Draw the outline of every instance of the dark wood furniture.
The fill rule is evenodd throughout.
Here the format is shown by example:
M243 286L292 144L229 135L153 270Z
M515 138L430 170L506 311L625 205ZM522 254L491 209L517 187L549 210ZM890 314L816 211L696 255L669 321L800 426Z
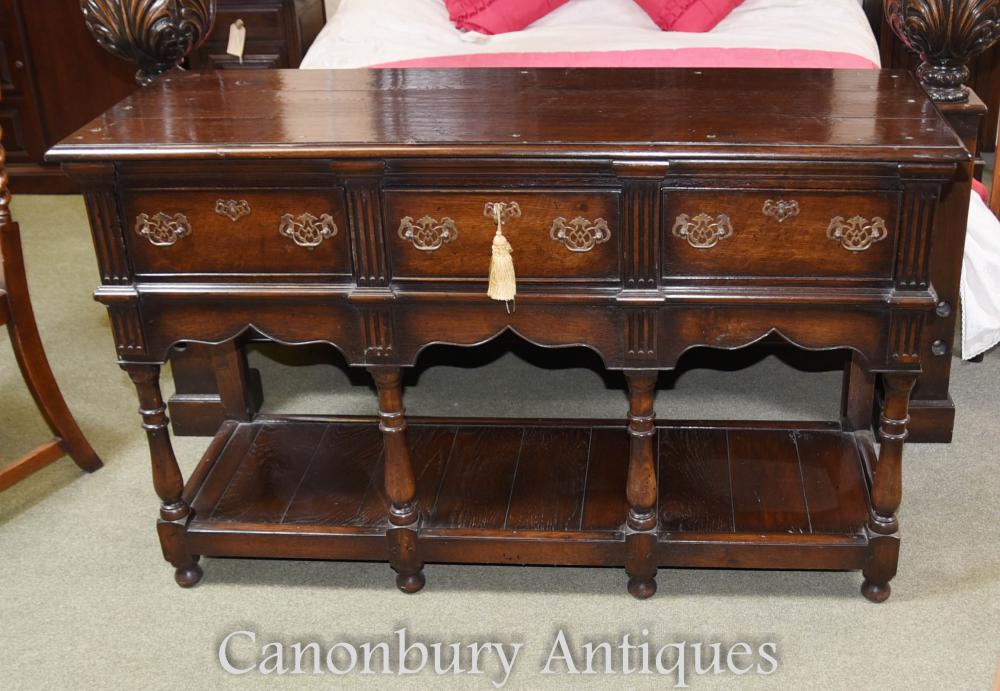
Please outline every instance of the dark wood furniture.
M16 193L69 193L77 189L59 167L43 163L44 154L51 146L135 90L131 68L96 46L84 25L79 0L0 0L0 90L4 98L0 106L0 124L4 131L3 145L7 150L11 186Z
M166 4L153 0L125 3L120 0L82 0L82 16L95 39L105 49L140 65L135 79L142 85L185 61L194 69L280 68L297 67L325 22L324 0L184 0L179 4ZM250 420L263 402L259 374L248 367L245 351L240 343L214 347L192 344L176 348L171 360L175 391L169 402L176 433L212 436L224 419ZM238 23L246 32L242 59L226 53L231 27ZM184 37L178 41L162 40L167 34Z
M323 0L218 0L215 25L206 42L189 55L188 64L195 69L297 68L327 19ZM174 433L189 435L213 436L223 420L252 421L262 403L263 394L259 373L248 366L243 344L235 342L217 346L189 344L171 357L171 370L174 380L174 392L168 401ZM241 20L247 31L245 52L242 61L226 52L231 24Z
M923 364L922 329L937 305L933 245L960 242L964 227L946 224L942 194L972 158L913 78L904 72L704 70L386 70L169 74L51 150L85 189L101 273L97 298L109 308L120 363L136 384L161 505L159 538L181 586L200 580L199 555L389 560L405 592L421 588L423 562L625 565L633 596L650 596L658 566L862 569L866 598L884 601L897 566L901 465L909 395ZM354 366L368 368L378 390L378 419L260 419L225 423L186 483L171 448L158 371L176 342L226 343L251 330L283 344L329 342ZM629 383L629 411L618 421L409 419L404 412L400 373L432 342L474 346L509 331L541 347L587 346ZM694 346L736 350L770 335L807 349L852 352L842 419L828 424L657 422L653 405L656 376ZM519 289L514 307L486 297L490 249L499 226L512 245ZM882 374L886 392L877 453L870 425L874 374Z
M972 83L995 101L998 90L993 88L996 48L977 60L976 52L988 47L991 36L998 34L998 1L934 0L865 0L864 4L876 34L880 36L886 65L915 68L919 65L889 25L888 17L907 11L920 20L911 29L911 42L925 33L934 49L929 52L930 65L950 66L942 71L950 76L963 74L955 67L971 61ZM221 349L193 344L171 361L175 377L175 393L169 401L175 434L210 435L224 419L253 420L263 396L258 375L247 365L245 352L240 344L230 344ZM923 442L950 442L956 411L949 390L952 355L951 346L957 323L958 285L964 248L961 243L949 243L933 247L940 304L929 321L921 348L926 360L925 372L911 399L911 438ZM971 151L979 151L982 118L988 108L975 94L968 102L940 102L941 110ZM966 216L968 201L961 193L969 186L968 173L961 168L952 187L944 195L951 223L958 227ZM877 430L880 407L874 413L873 425ZM964 17L949 23L942 19ZM846 376L853 371L848 362Z
M7 326L12 348L25 383L44 419L56 437L38 446L26 454L0 467L0 492L68 454L81 469L91 473L102 467L102 463L82 433L67 406L51 370L40 338L29 295L18 224L14 222L10 212L9 176L6 171L6 157L4 148L0 144L0 323ZM0 125L0 138L4 129Z
M189 64L194 69L270 68L296 68L326 22L324 0L217 0L217 13L214 27L205 43L189 55ZM231 24L241 20L246 29L246 45L242 62L226 52Z

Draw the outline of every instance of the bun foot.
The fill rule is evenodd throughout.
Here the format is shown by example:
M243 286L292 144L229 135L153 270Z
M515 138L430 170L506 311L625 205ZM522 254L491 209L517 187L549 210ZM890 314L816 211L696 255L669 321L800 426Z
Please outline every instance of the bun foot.
M189 588L194 586L199 583L203 575L203 570L196 562L190 565L182 568L175 569L175 580L178 585L185 588Z
M655 578L630 577L627 587L629 593L637 599L642 600L652 597L657 592L657 586Z
M407 574L409 575L399 574L396 577L396 586L403 592L409 594L413 594L419 591L425 586L426 578L422 571L414 574Z
M869 580L865 579L861 587L861 592L865 598L874 603L881 603L888 599L891 593L891 586L887 583L883 584L879 584Z

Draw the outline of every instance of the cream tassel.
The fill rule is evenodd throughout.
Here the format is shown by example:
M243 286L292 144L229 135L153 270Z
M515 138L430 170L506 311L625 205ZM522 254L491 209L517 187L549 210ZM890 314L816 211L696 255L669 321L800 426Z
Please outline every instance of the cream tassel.
M495 300L507 302L508 313L511 311L510 303L516 298L516 277L512 257L512 246L503 234L501 216L499 210L495 208L494 213L497 219L498 227L492 243L492 252L489 276L488 296Z

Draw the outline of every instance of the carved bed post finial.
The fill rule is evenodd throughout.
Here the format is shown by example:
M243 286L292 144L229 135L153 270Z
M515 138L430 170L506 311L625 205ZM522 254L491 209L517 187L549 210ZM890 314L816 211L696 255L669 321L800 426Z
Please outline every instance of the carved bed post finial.
M968 64L975 56L991 47L1000 37L1000 0L884 0L885 13L890 25L906 46L918 55L922 62L916 74L933 100L943 102L962 102L968 100L969 90L964 85L970 75Z
M87 27L97 42L109 52L140 65L135 78L141 86L147 85L158 76L175 67L193 50L199 47L211 32L216 12L216 0L79 0Z

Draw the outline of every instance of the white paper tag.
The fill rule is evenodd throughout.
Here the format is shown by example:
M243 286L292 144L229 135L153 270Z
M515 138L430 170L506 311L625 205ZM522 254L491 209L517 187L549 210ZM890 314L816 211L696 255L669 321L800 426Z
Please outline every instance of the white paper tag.
M230 25L228 44L226 52L230 55L237 57L242 65L246 39L246 28L242 19L238 19Z

